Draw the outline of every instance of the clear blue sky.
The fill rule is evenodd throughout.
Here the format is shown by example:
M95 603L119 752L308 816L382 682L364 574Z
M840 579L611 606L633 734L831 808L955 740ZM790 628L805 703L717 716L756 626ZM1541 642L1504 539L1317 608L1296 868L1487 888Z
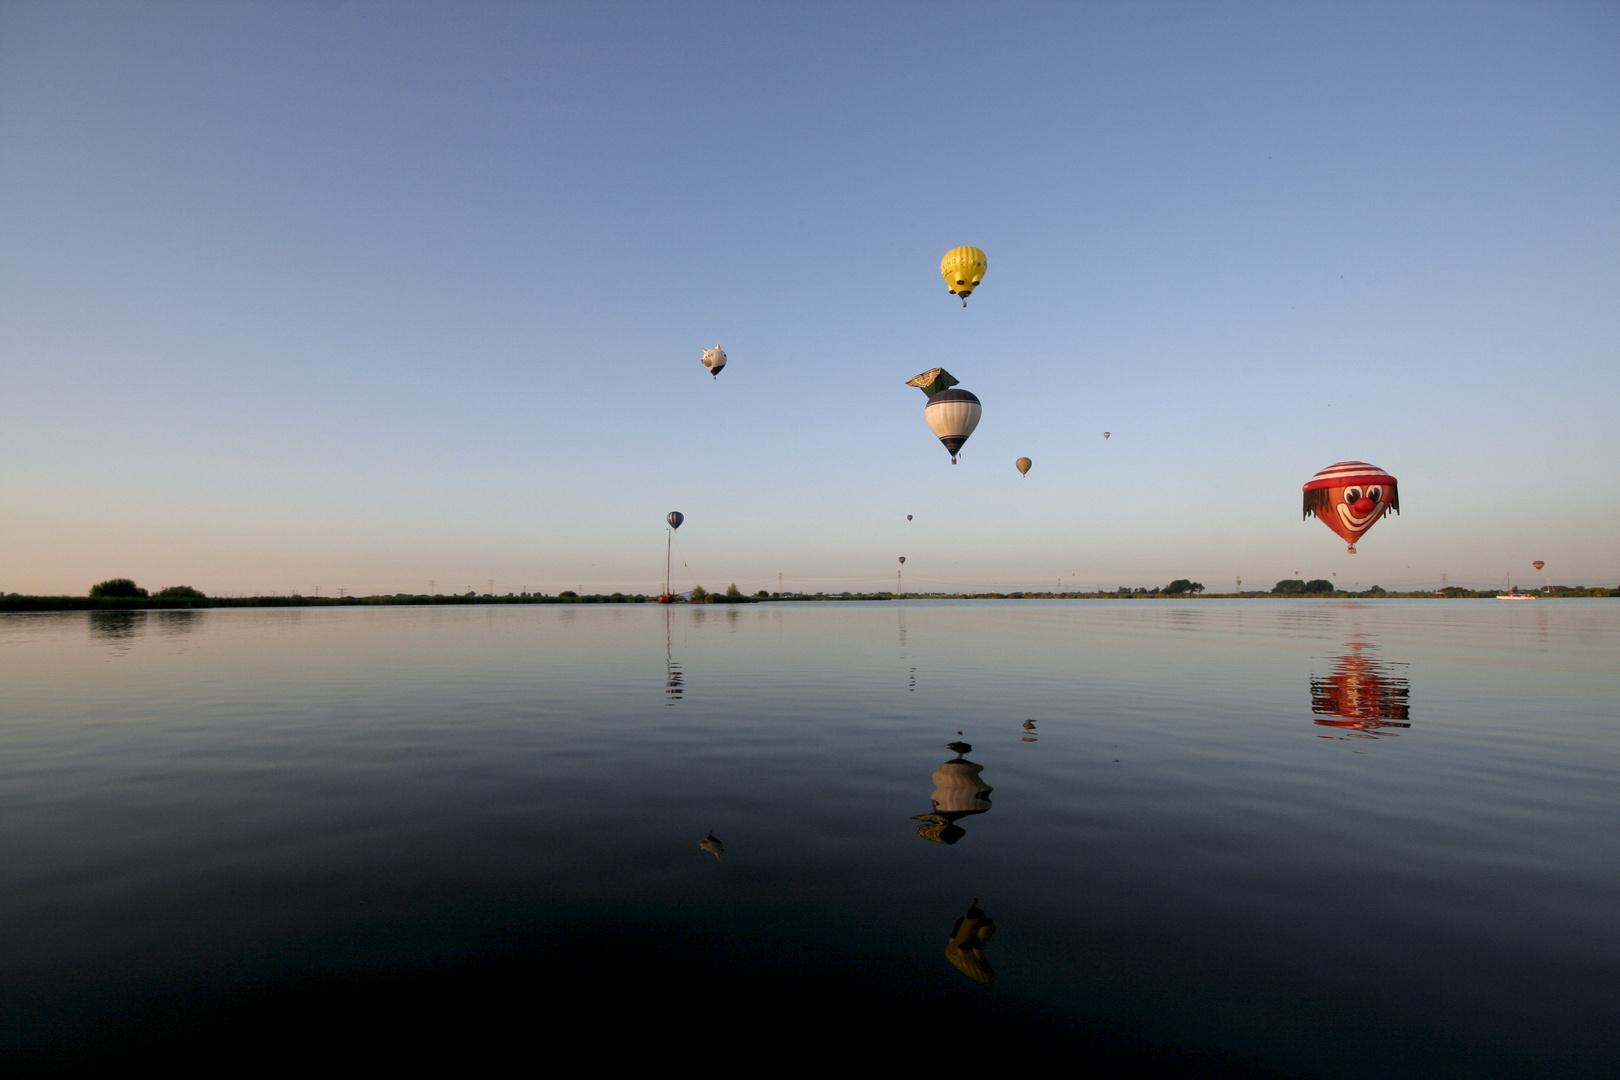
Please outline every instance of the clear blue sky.
M232 4L9 2L0 13L0 590L77 593L108 575L216 592L477 589L656 588L663 571L663 514L680 508L677 586L881 588L903 553L914 586L1158 585L1174 577L1261 586L1297 573L1365 584L1532 581L1531 559L1546 559L1555 582L1620 583L1620 5L1592 4ZM1346 457L1372 461L1399 476L1404 515L1378 524L1353 558L1322 525L1300 520L1300 483ZM906 378L942 363L984 401L984 420L953 469ZM991 269L965 312L942 288L938 258L959 243L985 248ZM717 382L697 362L718 340L732 360Z

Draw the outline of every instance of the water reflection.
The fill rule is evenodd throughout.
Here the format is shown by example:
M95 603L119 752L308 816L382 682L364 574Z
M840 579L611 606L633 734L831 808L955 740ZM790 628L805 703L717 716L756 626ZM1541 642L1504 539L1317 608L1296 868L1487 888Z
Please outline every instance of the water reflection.
M1027 743L1037 741L1036 732L1036 725L1034 719L1026 719L1022 726L1025 734L1020 740Z
M89 613L89 624L90 636L93 641L123 641L144 633L148 614L144 611L116 610L112 611L93 611Z
M722 860L724 845L711 831L699 843L700 849L713 854L718 861Z
M945 955L951 964L974 981L989 984L997 978L984 953L984 948L996 931L995 923L978 905L978 898L975 898L964 916L957 918L945 949Z
M979 778L984 767L966 759L964 755L972 750L971 745L958 741L946 745L958 756L946 762L933 774L932 813L915 816L912 820L924 822L917 830L921 838L946 845L955 844L965 835L965 830L955 823L960 819L987 812L991 807L989 795L993 789Z
M670 625L670 613L667 607L664 613L666 628L666 677L665 681L666 705L675 706L680 700L684 691L684 677L680 664L674 661L672 655L672 639Z
M156 612L153 617L158 633L168 636L177 636L188 634L199 627L204 612L184 609L164 610Z
M1328 739L1372 738L1395 735L1391 728L1409 728L1409 681L1400 671L1407 665L1386 662L1376 658L1376 647L1354 639L1345 646L1350 651L1335 659L1332 672L1326 676L1312 676L1310 683L1312 708L1317 725L1343 729L1343 735L1318 735Z

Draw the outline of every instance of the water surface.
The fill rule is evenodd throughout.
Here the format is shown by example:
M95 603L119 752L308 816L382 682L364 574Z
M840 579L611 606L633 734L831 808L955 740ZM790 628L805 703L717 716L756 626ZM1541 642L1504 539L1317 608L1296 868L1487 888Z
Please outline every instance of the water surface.
M294 609L11 615L0 619L0 1031L9 1060L63 1064L195 1046L204 1036L291 1039L350 1013L453 1032L481 1024L481 1041L532 1035L537 1016L585 1026L670 1023L695 1040L839 1023L903 1043L925 1030L1060 1041L1118 1069L1335 1076L1612 1076L1620 1051L1620 606L1611 601L1319 601L1055 601ZM947 939L975 899L996 933L947 955Z

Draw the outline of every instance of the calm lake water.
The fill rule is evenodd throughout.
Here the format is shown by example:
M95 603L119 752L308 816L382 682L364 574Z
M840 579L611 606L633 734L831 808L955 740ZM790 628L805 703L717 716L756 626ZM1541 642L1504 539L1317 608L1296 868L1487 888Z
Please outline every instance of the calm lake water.
M1615 1076L1620 1052L1620 602L1378 601L1054 601L293 609L0 616L0 1050L11 1065L75 1066L248 1047L255 1059L325 1039L360 1057L570 1040L633 1054L637 1038L677 1037L694 1061L779 1035L788 1058L873 1038L928 1068L982 1052L1008 1064L1044 1041L1103 1071L1331 1076Z

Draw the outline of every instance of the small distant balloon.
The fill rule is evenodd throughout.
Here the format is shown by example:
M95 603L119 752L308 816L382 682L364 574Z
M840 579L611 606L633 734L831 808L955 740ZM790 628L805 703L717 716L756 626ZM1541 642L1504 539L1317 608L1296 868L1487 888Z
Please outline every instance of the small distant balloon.
M913 520L913 515L908 514L907 516L907 520L909 521Z
M713 349L703 349L701 363L716 378L727 362L727 357L719 343Z
M666 519L671 529L677 530L684 521L684 516L681 512L673 511L668 514Z
M1109 439L1111 436L1111 432L1106 430L1103 434L1105 439Z
M1538 571L1542 570L1546 564L1544 560L1535 560L1532 564L1534 568Z
M1026 476L1032 466L1032 460L1027 457L1021 457L1016 460L1015 465L1020 474Z
M906 557L902 556L897 559L902 566L906 561Z

